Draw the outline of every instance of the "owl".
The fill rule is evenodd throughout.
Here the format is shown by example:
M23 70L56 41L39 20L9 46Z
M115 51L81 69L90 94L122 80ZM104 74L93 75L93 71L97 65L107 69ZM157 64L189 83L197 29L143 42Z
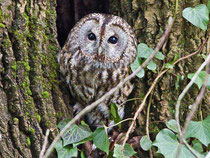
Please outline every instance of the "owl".
M79 21L72 29L69 34L66 42L62 50L58 54L58 62L60 66L60 70L73 96L76 100L76 104L72 107L75 113L79 112L87 106L101 97L107 92L114 87L129 75L129 67L136 57L136 48L137 42L133 31L130 25L120 17L112 15L94 13L86 16ZM119 115L122 119L124 115L124 103L134 87L131 82L127 82L124 86L102 102L92 111L86 114L86 120L89 125L94 128L101 126L102 122L107 125L111 125L110 116L110 107L111 103L115 103L117 106Z

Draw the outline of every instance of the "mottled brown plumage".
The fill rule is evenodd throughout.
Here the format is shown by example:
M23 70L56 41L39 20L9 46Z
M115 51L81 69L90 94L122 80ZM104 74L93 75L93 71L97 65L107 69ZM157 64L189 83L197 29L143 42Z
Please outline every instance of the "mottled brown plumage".
M136 56L136 38L130 26L121 18L116 16L103 14L94 13L86 16L77 23L71 31L65 44L62 50L58 55L58 61L60 65L60 69L69 87L71 92L77 101L76 105L74 105L74 111L79 112L86 106L97 100L113 87L114 87L128 75L129 66L134 60ZM129 82L102 103L94 110L86 115L87 117L87 122L92 126L96 126L100 125L102 120L106 125L110 124L109 120L110 114L109 108L111 103L115 103L118 107L118 112L122 119L124 112L124 107L123 103L131 92L133 88L132 84Z

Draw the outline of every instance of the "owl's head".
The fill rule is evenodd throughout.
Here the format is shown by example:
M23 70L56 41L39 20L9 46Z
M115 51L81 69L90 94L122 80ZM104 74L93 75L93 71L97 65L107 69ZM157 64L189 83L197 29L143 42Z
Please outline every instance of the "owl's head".
M71 31L68 41L72 48L71 52L78 50L86 57L94 61L106 64L114 64L118 63L122 64L127 65L133 62L136 56L136 39L132 29L128 23L120 17L111 15L95 13L86 16L79 21L74 27Z

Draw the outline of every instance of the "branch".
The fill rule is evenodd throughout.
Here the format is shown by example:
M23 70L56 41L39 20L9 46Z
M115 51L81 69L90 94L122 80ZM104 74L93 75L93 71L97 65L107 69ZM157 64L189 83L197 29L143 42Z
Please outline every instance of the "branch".
M196 99L195 103L193 103L192 108L186 119L184 127L182 131L183 139L185 136L185 134L187 130L189 124L193 116L197 109L199 104L204 96L204 95L207 85L209 73L209 66L208 64L207 69L204 84L203 83L202 89L201 89L199 94Z
M149 99L149 101L147 109L146 122L146 133L149 140L152 140L150 139L149 130L149 118L150 110L152 99L153 94L152 91ZM151 148L149 149L150 157L151 158L153 158L153 154Z
M137 117L142 110L145 104L147 98L150 94L155 86L159 78L169 70L170 69L165 69L165 70L160 72L160 73L156 78L149 89L149 90L145 96L142 102L139 107L134 116L133 121L130 126L130 127L127 132L124 140L123 144L124 146L126 142L129 137L130 132L131 132L134 125L135 121L137 118ZM208 39L208 37L202 44L197 51L189 55L183 57L177 60L173 65L174 65L181 61L186 59L198 53L200 53ZM146 130L148 138L150 137L148 136L149 134L147 127L146 126ZM147 120L148 122L148 119Z
M178 60L174 62L174 65L181 61L186 59L197 54L201 52L205 44L207 43L208 39L207 37L202 44L202 46L201 44L197 51L194 52L190 54L178 59Z
M155 86L160 77L166 72L167 72L168 69L167 69L163 71L156 77L156 78L146 94L143 100L135 114L132 122L126 134L125 138L123 142L123 146L124 146L129 137L129 135L131 132L134 126L136 120L139 114L143 109L148 96L149 96L151 92Z
M45 137L43 147L42 145L42 150L41 150L39 158L43 158L44 156L45 151L48 143L48 138L50 130L48 129L47 129Z
M129 118L125 119L113 125L107 127L106 125L105 128L105 129L112 128L124 122L129 121L134 119L132 118Z
M210 59L210 55L208 55L207 59L205 61L199 68L196 72L195 74L188 85L185 88L179 96L177 101L176 108L175 117L179 133L180 137L180 143L184 143L193 154L197 157L199 157L197 153L194 152L194 150L192 150L188 143L185 141L181 128L179 118L179 112L181 101L189 89L193 84L195 80L198 76L198 75L201 71L207 64L208 62L209 64ZM180 149L180 144L179 147L177 151L177 155L176 156L178 157L180 153L179 151Z
M164 43L166 38L170 32L171 29L173 24L174 19L171 16L169 19L169 23L164 34L161 38L154 51L146 61L135 71L121 82L115 87L110 90L110 91L106 93L100 98L98 100L87 106L81 111L69 122L68 123L61 131L56 137L51 144L47 150L45 155L44 158L45 158L49 157L54 148L55 144L59 141L61 137L67 130L70 126L78 120L84 115L88 112L89 112L93 109L99 104L104 101L104 100L115 92L122 87L125 83L133 78L153 59L156 54L160 49Z

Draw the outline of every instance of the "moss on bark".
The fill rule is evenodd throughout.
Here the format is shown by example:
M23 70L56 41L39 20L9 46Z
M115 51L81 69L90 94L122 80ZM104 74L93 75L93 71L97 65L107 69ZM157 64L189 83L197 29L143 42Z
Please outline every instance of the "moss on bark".
M59 46L56 37L57 37L55 20L56 22L56 1L49 1L36 2L30 1L20 1L16 2L8 0L2 0L0 4L0 22L6 27L0 27L0 51L1 49L0 60L1 73L0 77L1 111L3 111L0 115L0 133L1 137L0 150L0 157L24 157L28 158L33 157L38 157L43 143L45 132L47 129L51 129L50 141L54 138L58 131L57 128L57 124L60 119L70 117L71 115L71 110L69 104L68 93L59 78L58 67L56 60L56 54L59 50ZM60 112L60 116L56 114Z

